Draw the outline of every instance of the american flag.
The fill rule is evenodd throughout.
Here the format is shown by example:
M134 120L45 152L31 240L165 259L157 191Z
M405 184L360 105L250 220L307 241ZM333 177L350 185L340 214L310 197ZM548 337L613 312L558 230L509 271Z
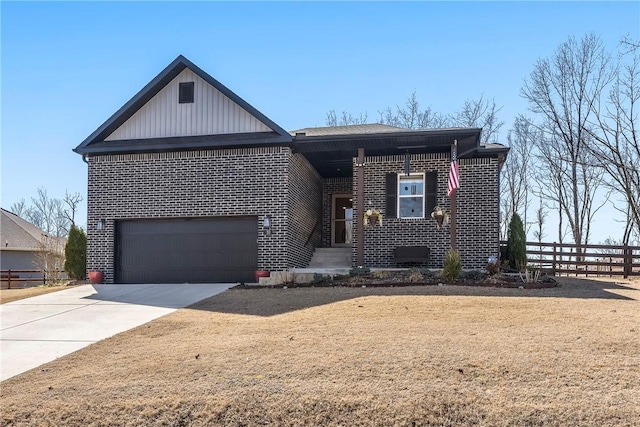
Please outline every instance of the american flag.
M452 149L450 170L448 184L448 195L450 198L452 194L459 186L459 173L458 166L456 148L455 143Z

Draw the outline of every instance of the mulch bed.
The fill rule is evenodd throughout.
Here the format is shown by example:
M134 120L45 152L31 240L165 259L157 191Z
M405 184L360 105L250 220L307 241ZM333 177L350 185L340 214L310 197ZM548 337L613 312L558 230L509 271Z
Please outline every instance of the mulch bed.
M311 282L309 283L283 283L271 285L245 284L240 284L234 287L234 289L257 289L261 288L272 289L330 287L397 287L420 286L457 286L480 287L508 288L525 289L540 289L553 288L558 286L557 280L549 276L540 277L537 282L524 282L518 276L512 275L499 275L478 279L461 279L449 284L441 278L437 277L426 279L423 281L411 281L407 280L408 273L395 273L391 277L383 279L372 277L371 275L359 276L337 276L332 280Z

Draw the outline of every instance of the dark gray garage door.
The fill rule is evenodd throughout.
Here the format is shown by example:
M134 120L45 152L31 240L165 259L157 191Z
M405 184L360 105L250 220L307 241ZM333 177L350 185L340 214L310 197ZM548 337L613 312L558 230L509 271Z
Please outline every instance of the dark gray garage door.
M172 283L253 282L257 267L258 249L257 245L258 229L258 221L256 217L225 217L221 218L118 221L116 232L116 283Z

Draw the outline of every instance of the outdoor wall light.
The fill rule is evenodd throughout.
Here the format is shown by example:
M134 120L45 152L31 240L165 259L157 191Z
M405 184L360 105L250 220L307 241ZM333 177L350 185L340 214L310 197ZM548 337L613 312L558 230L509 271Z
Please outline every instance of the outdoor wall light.
M105 225L105 220L103 219L99 219L96 224L96 230L98 231L102 231L104 229Z
M262 226L264 231L267 236L271 234L271 216L269 215L265 215L264 217Z

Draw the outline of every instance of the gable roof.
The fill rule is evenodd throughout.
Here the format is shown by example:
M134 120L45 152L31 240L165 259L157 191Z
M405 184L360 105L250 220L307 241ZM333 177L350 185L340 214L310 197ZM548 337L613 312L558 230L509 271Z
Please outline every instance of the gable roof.
M140 151L166 151L188 149L198 149L225 146L239 146L290 143L292 139L291 135L225 86L180 54L176 59L80 144L73 150L79 154L131 152ZM236 134L187 136L107 141L109 136L141 109L176 77L187 68L236 104L271 130L267 132L255 132Z
M2 237L0 244L2 250L39 250L41 242L42 236L47 234L40 228L9 211L1 208L0 225L0 233Z

